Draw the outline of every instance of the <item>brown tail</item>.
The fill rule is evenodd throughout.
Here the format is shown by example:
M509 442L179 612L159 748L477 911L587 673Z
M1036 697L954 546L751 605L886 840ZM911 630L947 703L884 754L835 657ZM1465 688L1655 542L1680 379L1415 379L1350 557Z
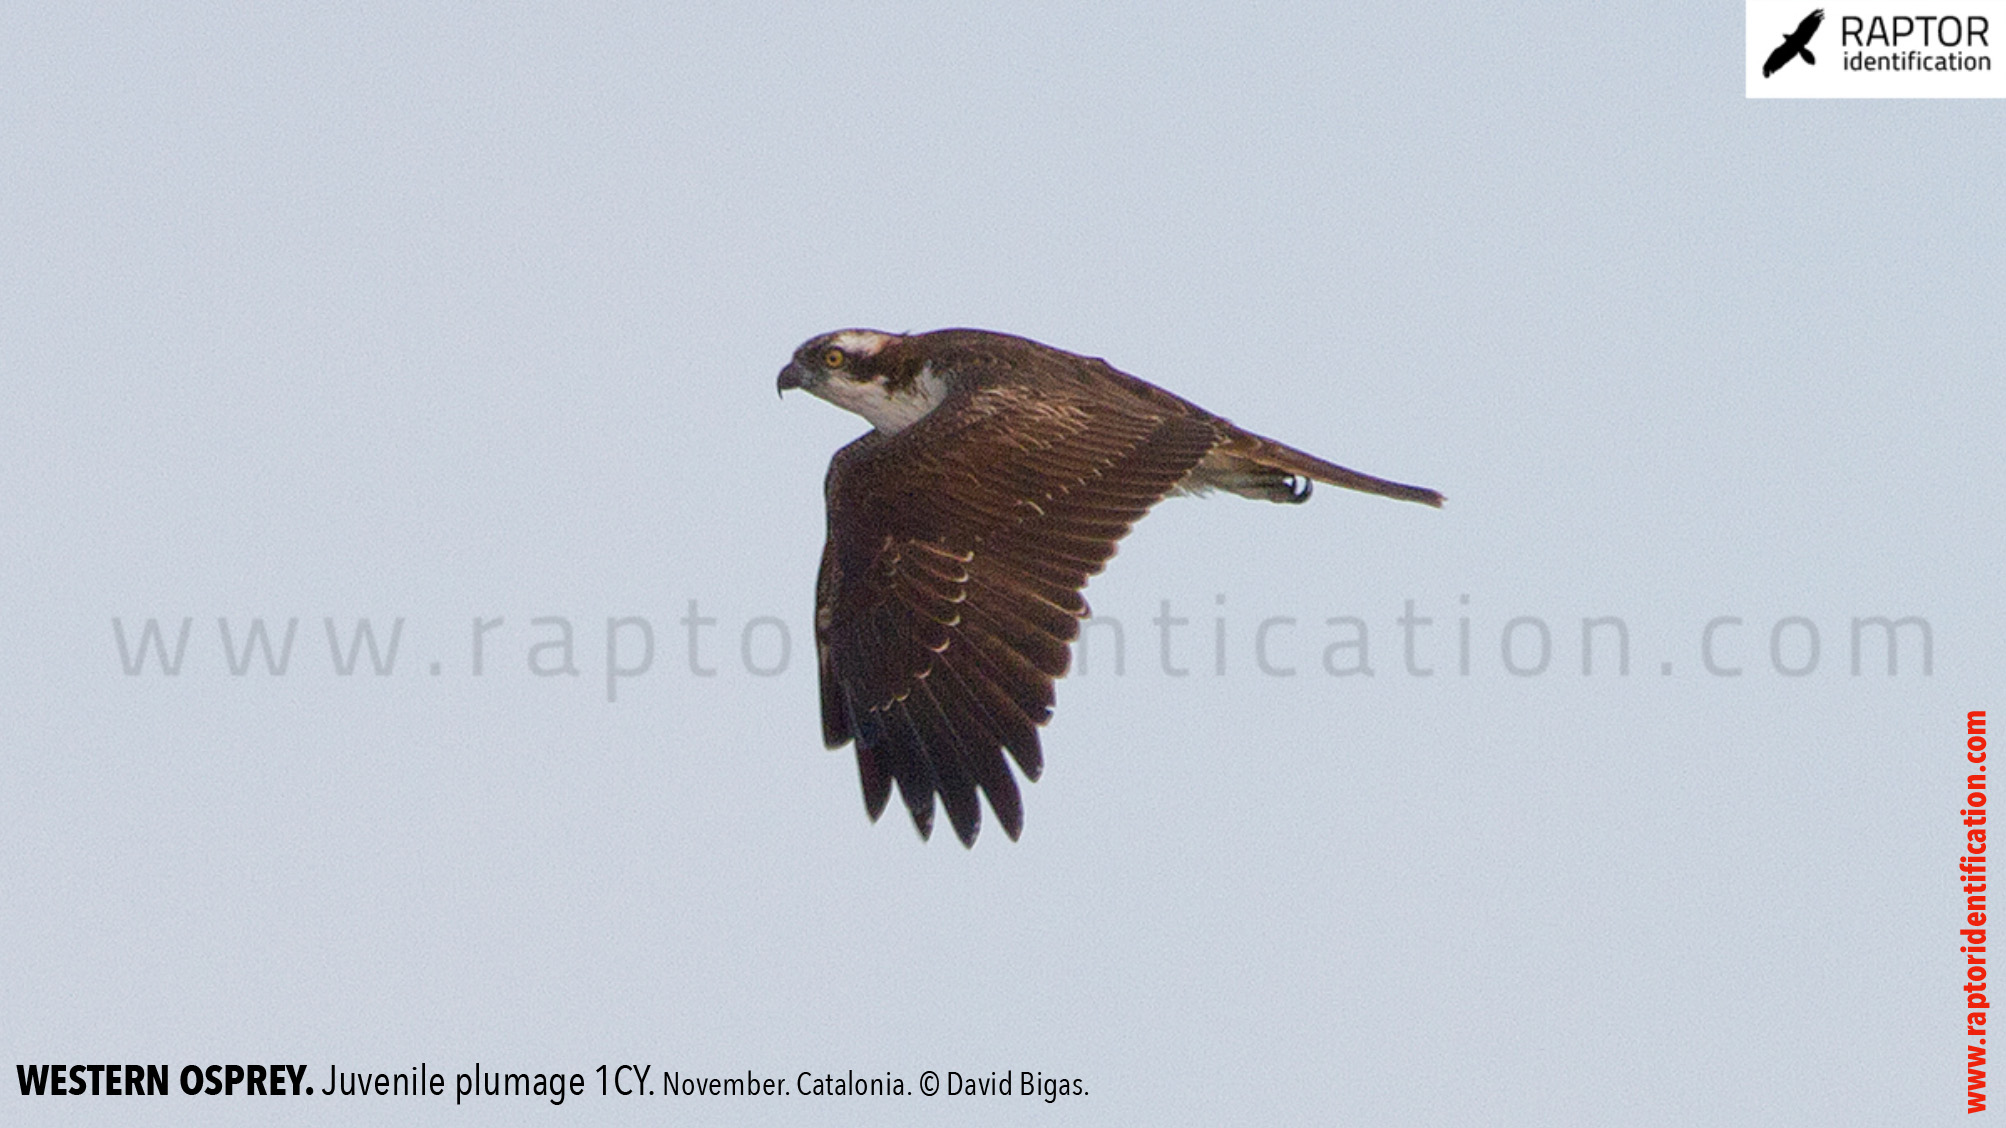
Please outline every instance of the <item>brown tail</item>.
M1311 480L1353 490L1440 507L1445 497L1433 489L1399 483L1365 474L1323 460L1296 449L1237 428L1211 451L1192 475L1194 485L1220 488L1249 497L1288 503L1300 503L1309 497Z

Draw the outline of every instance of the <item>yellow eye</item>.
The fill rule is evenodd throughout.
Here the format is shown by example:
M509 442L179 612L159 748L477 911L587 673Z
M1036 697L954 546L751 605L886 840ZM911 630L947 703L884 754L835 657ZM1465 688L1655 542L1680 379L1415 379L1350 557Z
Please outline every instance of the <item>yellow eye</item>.
M831 346L824 351L821 358L825 367L831 369L840 369L848 362L847 354L840 348Z

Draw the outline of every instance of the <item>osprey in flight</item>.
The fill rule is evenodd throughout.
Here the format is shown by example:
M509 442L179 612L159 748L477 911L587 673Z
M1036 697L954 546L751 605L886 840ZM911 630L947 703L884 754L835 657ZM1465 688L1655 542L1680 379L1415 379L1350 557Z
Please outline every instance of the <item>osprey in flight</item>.
M823 736L831 749L853 740L867 812L877 820L895 784L922 838L930 834L937 794L961 842L971 846L980 828L979 789L1012 840L1022 831L1022 802L1004 752L1028 779L1037 779L1043 763L1037 729L1051 717L1055 679L1064 674L1087 607L1080 590L1103 567L1134 522L1166 494L1214 489L1285 504L1305 501L1314 481L1439 507L1440 493L1358 473L1249 432L1105 363L1014 336L961 328L905 336L852 328L819 336L802 344L776 381L856 412L874 428L835 454L825 482L827 537L819 573L815 627Z
M1770 53L1764 64L1762 74L1766 79L1801 54L1807 65L1815 65L1815 58L1808 48L1808 44L1822 23L1824 16L1824 9L1816 9L1804 18L1794 32L1786 35L1783 42Z

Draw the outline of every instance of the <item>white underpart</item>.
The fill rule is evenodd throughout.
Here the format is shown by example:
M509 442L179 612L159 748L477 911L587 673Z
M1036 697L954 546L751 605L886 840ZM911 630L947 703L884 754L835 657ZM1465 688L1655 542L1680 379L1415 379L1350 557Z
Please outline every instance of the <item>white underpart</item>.
M946 382L929 365L924 365L912 384L900 394L889 394L882 382L854 383L834 374L813 389L813 394L863 417L882 433L896 434L926 416L946 398L949 389Z

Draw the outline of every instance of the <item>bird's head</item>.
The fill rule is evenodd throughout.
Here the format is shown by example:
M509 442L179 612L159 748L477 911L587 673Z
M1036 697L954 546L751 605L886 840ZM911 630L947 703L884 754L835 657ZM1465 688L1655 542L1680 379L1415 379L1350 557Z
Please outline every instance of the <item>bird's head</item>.
M881 432L897 433L926 415L946 397L947 383L909 343L912 338L865 329L847 329L816 336L800 346L777 378L780 393L795 387L862 416Z

